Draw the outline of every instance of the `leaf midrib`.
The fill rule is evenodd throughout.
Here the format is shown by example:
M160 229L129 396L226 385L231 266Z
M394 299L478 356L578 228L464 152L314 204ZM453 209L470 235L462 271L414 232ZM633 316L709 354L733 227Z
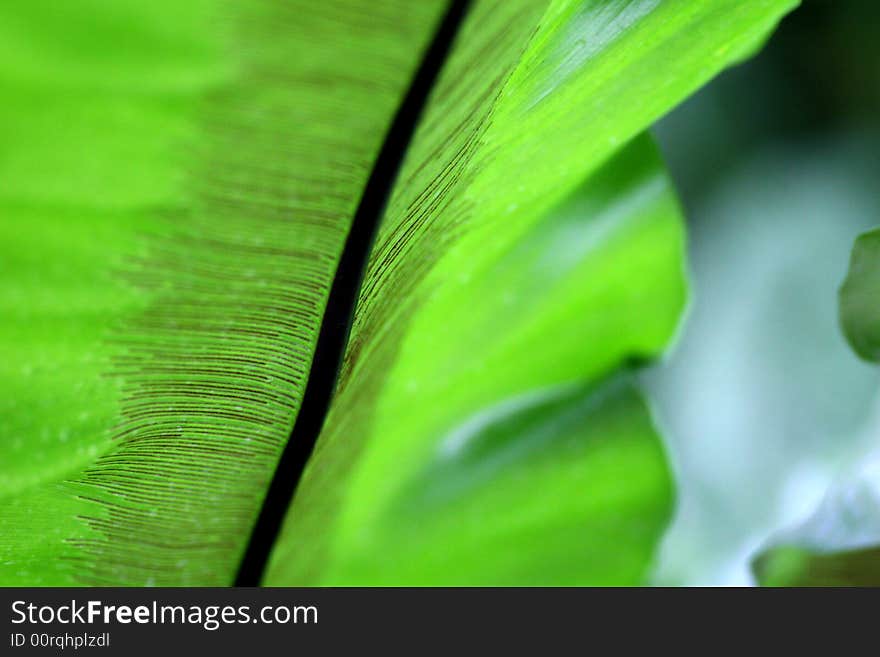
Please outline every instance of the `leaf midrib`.
M291 501L317 441L328 413L348 342L354 313L367 263L381 219L424 109L467 13L470 0L450 0L449 5L390 125L361 196L335 273L325 309L302 401L291 432L277 465L249 540L235 580L235 586L257 586L260 582L273 546L279 534Z

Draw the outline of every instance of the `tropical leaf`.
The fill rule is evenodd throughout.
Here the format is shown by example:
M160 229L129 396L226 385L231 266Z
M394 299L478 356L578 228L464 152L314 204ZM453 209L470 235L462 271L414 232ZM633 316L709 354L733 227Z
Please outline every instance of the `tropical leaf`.
M448 3L398 0L119 2L37 0L0 6L1 159L0 418L0 584L227 584L233 581L270 480L298 414L337 264L380 147ZM674 200L655 153L641 132L688 93L757 46L794 0L669 1L477 0L469 10L390 199L369 262L334 403L275 552L266 583L642 582L671 501L670 486L659 446L639 400L614 373L630 360L657 355L673 331L683 301L682 232Z
M1 9L3 96L3 281L3 462L0 561L4 584L230 584L300 401L326 299L350 221L386 130L441 13L444 2L175 2L44 2L5 3Z
M616 382L606 386L599 382L630 358L658 353L673 330L684 299L682 228L672 192L650 143L643 138L625 150L568 201L482 270L457 269L463 278L448 278L405 319L413 333L389 356L378 349L373 361L343 380L322 440L292 508L288 530L278 547L268 583L390 582L451 583L575 582L636 583L644 581L651 554L671 512L671 488L662 453L643 408ZM517 546L513 556L485 565L485 554L502 555L506 546ZM341 485L351 506L338 509ZM382 337L382 349L394 345L394 333ZM336 552L342 563L325 563Z
M682 301L680 234L675 210L648 148L638 145L599 172L610 155L720 68L752 51L790 3L690 3L625 2L537 3L477 3L445 71L383 221L366 276L338 393L274 554L266 582L272 584L390 581L508 583L525 577L514 568L493 573L463 555L492 553L488 540L514 545L534 530L525 553L548 541L559 521L539 509L559 503L559 493L519 475L537 511L534 526L524 520L512 498L498 494L496 505L468 518L458 508L424 510L417 525L395 514L416 473L430 468L446 441L479 412L558 385L595 382L631 358L655 355L671 335ZM594 571L584 560L554 567L539 550L526 575L553 582L565 571L570 582L589 580ZM478 80L494 80L498 91L483 98L464 124L447 100L461 97ZM581 220L543 248L538 234L560 221L553 210L569 198ZM643 582L645 560L640 569L607 569L607 582ZM575 556L603 544L606 560L615 548L596 533L593 544L572 539L567 552ZM635 515L645 528L662 526L666 511L660 504L647 514ZM488 482L486 496L504 489L504 483ZM421 540L434 530L434 553ZM533 24L520 25L527 5ZM627 236L616 251L617 229ZM621 478L632 464L619 460ZM656 542L657 534L647 531L644 542ZM522 521L521 528L510 522L511 513ZM655 478L657 500L664 486Z

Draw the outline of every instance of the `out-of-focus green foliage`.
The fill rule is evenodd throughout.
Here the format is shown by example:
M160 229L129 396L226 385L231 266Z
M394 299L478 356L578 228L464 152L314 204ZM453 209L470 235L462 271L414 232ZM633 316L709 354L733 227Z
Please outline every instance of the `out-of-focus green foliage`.
M811 511L843 462L867 446L866 424L880 380L875 371L853 354L841 333L837 319L836 291L846 271L849 248L854 237L867 228L880 207L875 190L876 170L871 167L878 142L861 135L842 135L822 141L767 145L729 165L716 183L689 202L689 242L693 300L675 350L647 376L647 386L677 473L678 513L664 544L658 576L663 584L721 585L750 583L750 557L767 539ZM696 122L691 138L701 140L705 134ZM674 136L660 133L667 149Z
M755 572L761 584L791 586L880 586L880 483L877 439L880 422L876 418L867 430L867 444L849 466L843 468L812 515L798 526L781 533L770 542L755 561ZM823 103L814 103L836 126L848 121L869 135L880 129L880 77L880 44L875 37L880 21L880 6L868 0L859 0L850 3L821 5L815 14L827 41L826 47L809 49L825 62L810 69L828 72ZM863 359L872 363L880 361L880 232L875 229L859 236L852 250L849 272L839 291L839 324L853 350ZM876 180L880 162L875 145L872 160L863 167ZM874 187L872 196L875 207L865 217L873 223L877 222L879 198ZM828 379L825 386L833 395L838 386L835 379Z
M853 249L850 270L840 292L840 316L843 329L854 350L864 359L880 363L880 229L863 234L857 239Z
M812 515L795 527L778 533L764 547L754 561L753 568L759 583L770 586L880 586L880 473L876 440L876 421L864 454L847 470L839 474ZM857 238L848 275L840 291L840 318L843 329L853 348L866 360L879 361L880 319L876 310L880 289L880 231L872 231Z
M849 471L839 475L816 510L801 524L774 537L754 561L754 572L760 584L770 586L880 586L880 478L878 474L877 427L875 423L866 452ZM839 293L840 324L851 346L864 360L880 362L880 313L877 306L880 301L880 229L862 234L857 240L852 253L849 271ZM876 216L876 199L872 216ZM833 379L827 385L834 387Z
M678 511L661 553L659 582L666 584L753 584L750 564L753 556L814 510L831 482L839 479L876 446L880 418L879 371L853 354L839 327L837 297L855 236L875 225L880 212L876 181L880 171L880 56L880 4L869 0L807 0L785 20L758 57L728 72L663 120L655 132L688 215L693 302L675 351L651 372L649 389L680 485Z
M664 583L750 583L747 567L756 554L761 583L863 583L875 580L870 560L879 541L876 487L871 483L880 425L877 367L858 359L841 332L837 295L855 237L875 224L880 214L878 136L880 132L880 5L872 0L808 0L786 20L759 58L730 72L664 121L659 138L689 216L696 302L683 337L690 353L671 358L678 375L662 381L660 412L676 406L689 430L678 435L673 422L663 422L679 477L681 506L663 552ZM728 207L729 229L717 230L718 207Z

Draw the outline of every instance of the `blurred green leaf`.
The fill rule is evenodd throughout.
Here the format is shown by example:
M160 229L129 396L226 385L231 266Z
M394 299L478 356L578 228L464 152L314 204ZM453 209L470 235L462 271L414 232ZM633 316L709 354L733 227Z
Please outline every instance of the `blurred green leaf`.
M849 273L840 291L840 317L844 332L852 347L862 358L872 361L880 361L880 230L874 230L860 236L856 241L852 253Z

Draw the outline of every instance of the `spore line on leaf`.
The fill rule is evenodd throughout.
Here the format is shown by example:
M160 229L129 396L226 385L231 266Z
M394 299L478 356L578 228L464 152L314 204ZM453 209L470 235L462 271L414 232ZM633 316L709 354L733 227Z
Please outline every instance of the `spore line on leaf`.
M400 106L392 121L362 194L331 287L301 405L290 436L274 473L235 580L236 586L258 586L274 544L279 533L291 500L320 433L329 409L347 343L364 273L376 232L421 115L466 14L470 0L452 0Z

